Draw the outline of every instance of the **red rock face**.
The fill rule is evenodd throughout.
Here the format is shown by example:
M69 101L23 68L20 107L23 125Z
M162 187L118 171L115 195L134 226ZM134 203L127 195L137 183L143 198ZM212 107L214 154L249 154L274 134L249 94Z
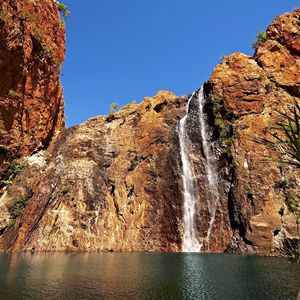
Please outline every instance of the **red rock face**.
M252 250L268 253L274 249L277 241L275 236L278 231L288 236L297 236L296 222L286 205L286 201L283 191L276 187L283 177L289 184L289 188L296 201L299 201L299 168L285 165L280 163L279 154L270 148L256 142L257 138L273 139L270 134L271 128L279 117L274 110L283 111L285 106L299 100L300 74L299 42L300 26L300 10L298 9L293 12L285 14L275 19L267 31L269 39L258 47L253 58L239 53L230 55L219 65L215 69L208 83L211 98L222 99L226 108L234 115L233 125L235 130L235 138L232 148L236 165L232 196L229 199L231 221L233 230L237 230L247 244L252 246ZM280 216L279 211L282 207L285 212L284 216Z
M30 0L1 1L0 6L0 126L0 165L6 161L29 154L38 149L48 144L55 131L61 129L64 125L64 107L61 87L59 77L60 65L64 59L65 49L65 33L64 26L60 18L55 1L49 0L34 1Z
M23 250L50 251L110 251L180 251L182 221L181 176L178 154L176 123L184 111L186 98L178 98L170 92L161 92L153 98L146 98L142 104L131 104L123 108L117 113L108 117L96 117L82 124L66 130L60 136L48 149L25 160L23 170L16 179L19 184L7 186L1 198L0 224L1 242L0 248L15 251ZM9 227L8 223L13 210L12 203L21 199L26 199L27 203L22 214Z

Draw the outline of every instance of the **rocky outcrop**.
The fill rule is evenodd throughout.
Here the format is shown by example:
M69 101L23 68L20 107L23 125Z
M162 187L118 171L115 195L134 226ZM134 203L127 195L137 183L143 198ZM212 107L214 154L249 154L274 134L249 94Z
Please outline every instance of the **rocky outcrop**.
M0 174L11 160L31 153L48 145L55 132L60 130L64 125L64 106L61 87L59 79L60 65L64 59L65 49L65 30L57 9L56 1L50 0L35 1L31 0L24 0L20 1L14 0L8 1L0 1L0 127Z
M212 100L219 99L224 103L225 108L233 114L234 138L232 147L236 168L232 195L229 199L230 216L233 229L238 231L245 242L260 252L270 252L278 246L278 235L297 236L297 229L296 220L289 211L286 202L286 196L280 187L280 181L288 182L290 191L296 201L299 201L300 188L299 175L299 168L280 163L278 153L262 144L257 143L257 139L272 139L270 134L275 121L281 117L274 111L283 111L286 105L292 105L293 101L299 100L300 74L299 42L300 26L300 10L298 9L293 12L285 14L274 20L267 30L268 40L258 47L253 58L239 53L226 57L223 63L217 66L207 84L207 92ZM284 214L279 213L283 208Z
M212 206L207 196L207 177L199 117L198 91L192 95L178 97L170 92L160 92L152 98L145 98L141 104L132 103L106 117L100 116L64 131L45 149L13 163L6 173L8 184L1 189L0 208L0 249L13 251L181 251L183 232L183 216L182 171L178 133L178 122L185 114L187 103L190 98L187 126L188 136L191 142L190 155L198 191L196 214L196 225L199 238L205 241L202 250L211 251L274 253L281 245L286 237L295 238L297 226L294 215L287 208L287 197L299 197L299 168L280 163L279 155L275 150L257 142L257 139L270 138L269 134L272 123L280 117L274 112L299 98L299 26L300 10L276 18L268 29L268 40L258 47L253 57L238 53L228 56L216 68L204 87L206 98L204 109L209 142L218 174L218 200L214 205L214 218L211 217ZM210 227L209 240L205 238Z
M1 199L1 203L15 203L21 199L27 199L27 205L19 218L12 220L11 215L15 208L7 205L7 212L2 211L2 230L5 230L2 240L2 246L11 250L36 250L49 251L54 250L93 251L104 250L133 251L144 250L179 251L181 242L181 178L178 169L178 144L176 130L176 123L185 108L185 98L178 98L170 92L161 92L152 98L146 98L142 104L130 104L109 117L97 117L63 132L58 141L45 151L30 157L22 172L16 179L19 183L8 187ZM4 229L10 219L12 224Z

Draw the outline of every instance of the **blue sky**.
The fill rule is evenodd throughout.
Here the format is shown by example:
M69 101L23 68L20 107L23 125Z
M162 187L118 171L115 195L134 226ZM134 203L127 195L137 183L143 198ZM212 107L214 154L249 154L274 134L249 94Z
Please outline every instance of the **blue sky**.
M67 127L78 124L94 116L107 113L111 103L116 102L122 106L134 100L139 102L146 96L153 96L158 90L170 90L179 95L190 93L199 87L211 74L215 65L220 62L220 57L234 52L241 52L252 55L251 45L257 33L262 30L278 15L300 6L300 0L253 0L249 1L233 0L211 0L207 1L193 0L64 0L73 14L67 19L67 51L62 80L66 105Z

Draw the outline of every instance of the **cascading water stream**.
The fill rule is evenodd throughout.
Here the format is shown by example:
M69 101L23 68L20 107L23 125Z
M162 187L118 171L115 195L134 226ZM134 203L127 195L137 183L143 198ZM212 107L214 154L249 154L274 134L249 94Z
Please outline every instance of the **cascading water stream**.
M179 136L180 150L182 165L183 192L184 200L184 214L183 218L184 224L184 231L182 251L187 252L199 252L202 246L199 242L196 235L195 212L198 196L196 183L194 177L193 170L190 163L189 151L190 147L190 141L187 132L187 122L186 124L189 109L189 105L194 95L189 99L187 106L186 115L180 120L179 127Z
M211 151L210 144L209 146L208 127L205 118L204 109L205 99L202 87L198 94L199 114L199 121L201 130L202 148L203 149L205 166L207 181L208 185L206 190L207 194L206 196L208 208L210 213L210 218L209 227L207 232L206 239L205 239L209 250L209 240L213 227L215 219L217 207L219 202L218 179L218 175L215 168L214 157Z
M201 249L203 244L202 240L206 240L205 241L209 250L209 241L215 219L217 206L219 201L218 182L218 176L216 172L213 155L210 148L208 135L207 133L208 127L205 120L204 107L205 100L202 87L197 96L199 107L199 121L204 159L205 174L207 179L206 192L206 200L210 217L209 227L205 238L202 238L200 242L197 236L197 232L195 220L196 212L196 206L199 199L199 191L197 187L194 171L190 159L190 155L191 143L187 131L187 120L190 103L194 96L194 93L189 100L187 106L186 115L180 120L179 127L179 134L180 152L182 164L183 193L184 199L184 214L183 218L184 226L184 231L182 251L185 252L199 252Z

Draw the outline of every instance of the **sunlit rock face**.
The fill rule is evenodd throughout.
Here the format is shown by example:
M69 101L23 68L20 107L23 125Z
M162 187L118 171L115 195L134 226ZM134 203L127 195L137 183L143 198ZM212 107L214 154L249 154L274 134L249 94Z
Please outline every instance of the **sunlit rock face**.
M59 131L64 126L64 113L62 91L59 79L60 65L64 59L65 49L65 29L58 13L56 1L44 0L37 1L27 0L19 1L15 0L9 1L0 1L0 124L0 174L6 166L6 162L10 161L15 158L30 154L35 150L47 146L55 131Z
M177 121L185 107L185 98L178 98L170 92L161 92L152 98L146 98L142 104L130 104L109 117L96 117L82 124L64 131L56 142L45 151L31 160L16 179L19 183L15 186L10 186L2 197L2 202L9 202L18 197L25 196L31 188L33 193L22 215L12 227L6 229L2 239L2 245L12 250L38 250L49 251L53 250L108 251L151 251L158 250L179 251L181 242L180 224L182 215L181 182L180 168L178 164L178 146L176 129Z
M299 97L299 26L300 10L295 10L274 20L268 30L269 40L257 48L253 57L238 53L228 56L214 70L210 78L204 85L202 98L199 90L192 95L178 97L170 92L162 91L153 97L145 98L141 104L132 103L109 115L92 118L84 123L62 131L48 146L33 155L17 160L24 168L13 177L13 183L2 187L0 197L0 249L14 251L182 251L185 226L183 221L184 209L182 158L180 153L179 128L180 121L186 114L187 105L190 100L185 129L189 143L189 161L192 171L196 203L194 228L202 251L275 253L284 235L291 238L296 236L296 220L286 207L286 191L281 188L279 183L285 180L289 191L299 197L299 168L279 163L279 154L270 148L256 142L257 138L271 138L268 134L273 123L279 116L275 112ZM213 186L218 192L210 191L207 172L207 153L210 153L216 180ZM59 129L62 124L60 94L53 94L58 116L54 128ZM27 154L37 146L25 147L26 143L14 137L22 154ZM41 78L34 86L44 91L46 85ZM39 111L29 110L29 120L43 111L42 106ZM47 17L58 20L57 10ZM3 143L8 147L14 145L3 138ZM23 141L30 141L29 136L22 135ZM43 1L47 6L52 7L52 1ZM49 67L57 68L56 64L49 63ZM49 112L50 124L54 120ZM213 195L218 201L211 201ZM62 51L58 58L63 59ZM204 146L203 135L207 140ZM49 33L49 42L53 41ZM48 137L53 134L50 129Z
M235 165L233 192L228 202L232 227L254 251L263 252L271 252L278 243L278 235L284 232L288 236L297 237L296 220L287 208L283 189L278 188L280 181L287 180L289 192L299 201L299 177L299 168L279 163L279 154L269 148L254 141L258 138L265 138L270 139L269 133L274 125L274 121L280 118L276 111L283 111L286 105L292 104L296 99L299 103L300 73L299 43L300 27L300 9L290 12L275 19L266 32L270 38L256 50L253 58L239 53L233 54L225 58L224 62L217 66L207 84L209 94L224 101L224 105L234 116L233 126L235 133L233 145ZM279 215L279 211L284 207L284 216Z

